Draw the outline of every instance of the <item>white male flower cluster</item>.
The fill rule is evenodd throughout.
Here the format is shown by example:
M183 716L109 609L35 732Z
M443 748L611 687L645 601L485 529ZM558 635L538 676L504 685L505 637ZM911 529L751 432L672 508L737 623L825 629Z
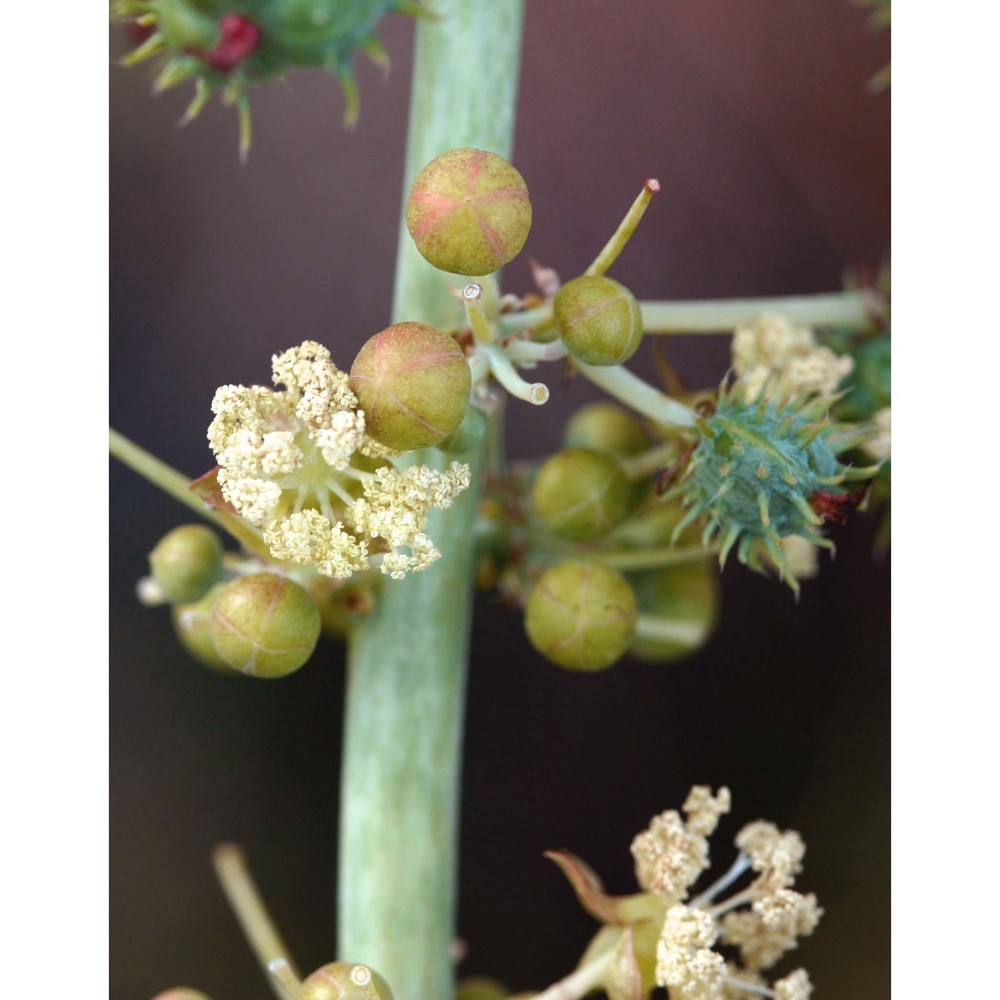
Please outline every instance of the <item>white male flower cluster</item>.
M692 901L684 902L693 883L708 866L708 836L713 833L722 814L730 810L730 794L724 787L715 796L707 786L694 787L685 804L686 822L673 810L655 817L647 830L636 838L632 846L640 885L668 903L656 950L655 983L667 989L670 1000L740 1000L754 996L767 996L779 1000L808 1000L813 990L806 971L799 969L768 987L762 974L797 944L798 938L813 933L822 913L813 894L804 895L791 888L800 869L806 848L798 834L759 820L744 827L735 840L741 854L729 873ZM749 870L757 874L751 884L719 903L716 898ZM719 947L738 948L742 965L726 960Z
M219 464L218 480L223 496L244 517L260 529L274 559L313 566L324 576L342 579L379 563L382 572L397 579L425 568L441 556L425 531L431 508L446 509L470 482L469 466L454 461L445 472L418 465L399 471L392 463L395 454L365 435L365 416L348 384L348 376L334 366L327 348L309 341L273 357L273 381L285 390L228 385L217 390L212 406L214 417L207 436Z
M734 333L732 348L733 367L742 384L746 400L753 402L765 388L790 396L807 394L832 397L843 378L853 370L854 362L850 357L838 355L829 348L817 345L812 331L808 328L794 325L784 317L776 314L764 314L753 321L739 326Z
M715 797L707 786L697 786L692 789L683 807L689 818L685 822L677 811L669 810L654 818L647 830L635 837L630 848L635 860L637 879L641 887L656 894L672 904L684 900L690 887L709 865L707 837L715 830L720 816L729 810L731 798L728 788L720 788Z
M871 420L873 435L862 446L865 452L877 461L888 461L891 457L891 408L887 407L875 412Z

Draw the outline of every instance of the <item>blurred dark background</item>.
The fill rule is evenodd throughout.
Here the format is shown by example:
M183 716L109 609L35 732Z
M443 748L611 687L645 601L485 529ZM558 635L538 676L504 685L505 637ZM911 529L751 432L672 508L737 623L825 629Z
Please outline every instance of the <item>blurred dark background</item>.
M569 971L595 928L542 850L566 846L590 861L613 892L633 889L629 840L660 810L679 807L692 783L729 784L735 807L713 842L718 865L729 865L731 837L746 820L764 817L801 830L809 848L801 887L818 894L827 916L787 965L808 967L821 997L875 1000L889 996L889 563L872 555L873 522L860 516L835 534L839 553L795 603L787 589L734 567L725 574L723 624L699 656L665 668L627 661L596 677L566 674L532 653L517 615L481 597L474 626L465 761L460 932L469 948L462 972L494 974L516 989L540 988ZM571 278L601 246L648 175L664 188L613 273L640 297L677 298L828 291L839 287L845 265L879 265L889 242L889 99L865 93L865 82L888 61L889 38L868 32L865 14L846 0L549 0L529 0L515 159L531 190L536 222L525 252ZM412 24L389 17L381 32L394 61L388 78L359 63L363 116L354 134L342 130L340 91L324 74L295 74L255 95L255 142L248 165L238 164L235 114L214 105L189 129L175 128L189 94L152 99L146 70L111 70L111 423L192 476L213 464L205 439L212 393L223 382L267 382L271 354L308 338L325 342L345 368L363 342L388 322L402 175ZM210 872L209 851L221 839L239 840L300 966L308 970L331 959L344 650L331 642L298 674L274 685L214 676L187 659L174 642L167 612L140 607L133 588L158 537L190 515L115 463L111 469L111 958L113 999L142 1000L182 982L223 1000L269 995ZM556 447L565 415L595 394L575 383L544 408L510 406L510 452L523 457ZM670 357L692 382L716 380L728 364L725 339L677 338ZM529 289L526 258L506 269L507 290ZM116 28L111 48L124 51L125 34Z

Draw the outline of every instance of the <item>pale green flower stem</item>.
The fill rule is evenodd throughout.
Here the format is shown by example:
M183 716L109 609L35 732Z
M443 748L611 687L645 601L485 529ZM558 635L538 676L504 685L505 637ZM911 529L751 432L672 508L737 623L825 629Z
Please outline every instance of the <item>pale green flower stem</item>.
M485 438L481 413L468 420L465 451L446 455L436 450L414 453L411 461L437 466L454 459L471 463L473 484L448 511L433 513L427 530L443 554L438 563L401 581L386 581L378 609L350 635L344 756L341 793L338 930L338 958L369 965L383 975L399 1000L448 1000L454 993L452 946L454 941L460 764L466 666L472 601L477 489ZM419 169L446 149L468 145L511 156L524 0L434 0L435 19L418 23L404 192ZM403 226L401 230L393 319L450 328L462 324L462 307L451 292L468 281L434 270L420 258Z
M751 321L765 313L780 314L792 322L810 326L837 326L849 328L863 328L870 324L873 312L878 312L878 300L867 292L852 291L791 296L738 298L713 300L640 301L645 334L665 334L731 333L739 324ZM548 302L528 310L499 316L498 326L505 335L531 328L543 327L552 321L552 304Z

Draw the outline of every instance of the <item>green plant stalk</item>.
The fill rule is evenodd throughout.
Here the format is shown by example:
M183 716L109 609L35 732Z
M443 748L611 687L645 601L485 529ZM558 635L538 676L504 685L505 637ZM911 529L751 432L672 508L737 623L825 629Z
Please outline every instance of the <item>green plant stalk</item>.
M644 328L646 334L669 333L704 333L729 332L742 323L751 322L764 313L778 313L790 321L807 325L825 325L861 328L871 324L873 306L878 302L861 290L808 295L693 301L640 301Z
M452 459L470 462L473 486L445 513L434 512L428 531L444 555L432 568L401 581L387 581L378 609L349 636L347 707L341 795L337 955L344 960L366 963L381 973L401 1000L447 1000L455 994L452 949L455 931L459 788L466 666L472 605L475 519L485 435L483 414L472 413L464 425L465 448L446 455L435 449L413 454L411 461L439 466ZM460 146L483 148L509 157L511 152L524 0L435 0L435 20L418 24L404 192L419 169L442 151ZM402 226L393 317L449 328L463 324L462 308L450 291L468 282L435 270L420 258Z

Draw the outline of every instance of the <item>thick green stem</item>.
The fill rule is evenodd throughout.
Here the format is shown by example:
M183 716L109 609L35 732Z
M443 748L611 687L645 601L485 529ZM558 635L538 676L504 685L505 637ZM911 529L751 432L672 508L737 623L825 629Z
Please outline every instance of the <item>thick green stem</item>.
M402 581L386 581L378 609L350 636L339 868L339 958L371 965L386 978L398 1000L448 1000L454 992L451 951L455 930L459 778L465 680L473 584L474 528L484 435L482 414L472 413L464 427L465 451L445 456L436 449L413 454L412 461L439 466L452 459L470 462L473 485L450 510L433 516L428 531L444 555L435 565ZM510 157L524 0L434 0L435 19L418 25L405 190L421 166L448 148L470 145ZM462 308L450 290L467 282L434 270L416 252L404 227L401 232L393 318L450 327L462 324Z

